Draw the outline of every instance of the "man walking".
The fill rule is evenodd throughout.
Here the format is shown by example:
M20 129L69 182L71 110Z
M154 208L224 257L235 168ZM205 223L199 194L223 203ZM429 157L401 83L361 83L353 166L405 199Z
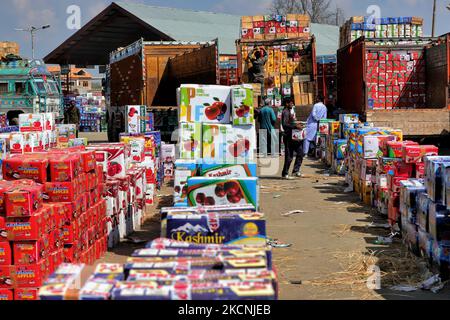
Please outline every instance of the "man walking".
M319 124L320 120L326 119L328 111L326 106L324 104L324 100L323 96L319 95L316 99L316 104L315 104L311 113L307 121L306 136L303 147L304 155L306 156L310 153L311 143L315 147L315 143L319 128Z
M264 101L264 106L260 109L259 113L260 129L260 149L263 156L267 157L268 154L274 155L277 136L276 135L275 126L277 118L273 109L270 105L271 105L271 100L266 98Z
M81 119L80 112L76 105L76 102L72 100L71 102L70 100L69 106L65 113L64 118L64 123L67 124L75 124L77 129L76 134L77 138L78 138L80 119Z
M296 153L296 158L293 172L293 176L300 177L302 176L300 171L303 160L303 154L302 145L299 141L294 141L292 137L292 133L294 129L302 129L300 124L296 125L296 120L292 112L294 104L291 98L286 98L284 102L285 107L282 113L282 127L284 131L285 157L285 162L282 174L283 179L291 180L294 179L289 176L290 167L294 157L294 153Z

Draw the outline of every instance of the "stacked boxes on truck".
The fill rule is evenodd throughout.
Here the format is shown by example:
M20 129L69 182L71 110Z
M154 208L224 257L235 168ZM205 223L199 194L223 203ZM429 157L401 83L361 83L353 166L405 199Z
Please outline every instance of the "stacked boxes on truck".
M15 55L19 55L19 48L20 50L19 44L18 44L15 42L0 42L0 58L6 57L6 56L11 54Z
M237 41L238 63L240 81L245 83L250 81L249 73L251 73L251 59L254 55L255 50L259 47L264 47L267 53L267 62L265 68L265 91L261 94L272 99L272 105L276 107L280 107L282 103L283 97L291 97L295 99L297 105L299 106L312 104L316 90L316 84L315 84L317 69L315 62L316 57L315 52L315 37L307 37L294 39L283 39L265 40L247 39L243 38Z
M427 74L427 68L431 66L426 64L426 48L431 45L431 41L427 39L419 40L413 44L395 44L379 46L371 40L359 39L338 51L338 97L342 104L351 112L364 112L368 110L391 109L418 109L427 107Z
M237 56L233 55L221 55L219 58L220 80L220 84L229 86L238 84L237 71L238 62L237 61Z
M408 39L422 37L423 35L423 18L415 17L396 17L376 18L370 17L356 16L350 18L340 29L340 47L342 48L361 37L382 39L393 38L403 38Z
M291 38L309 38L310 34L310 19L308 15L294 14L290 14L286 15L277 15L255 16L243 16L241 22L241 39L269 40Z
M325 97L325 102L326 104L330 103L335 104L337 93L337 60L336 55L329 55L325 56L317 56L317 88L319 93Z
M367 99L368 109L378 110L381 109L413 109L426 107L426 67L424 55L424 48L419 49L395 50L386 50L380 49L370 50L366 52L366 71Z

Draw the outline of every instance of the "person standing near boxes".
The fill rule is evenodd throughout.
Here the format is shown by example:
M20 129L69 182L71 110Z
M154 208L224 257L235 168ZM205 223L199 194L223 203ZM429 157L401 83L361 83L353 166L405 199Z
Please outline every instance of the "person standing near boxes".
M275 150L274 146L276 145L277 141L276 142L277 137L275 129L275 125L277 120L276 114L271 106L271 99L267 98L264 101L264 106L260 109L259 113L260 129L260 142L260 150L264 157L268 157L268 154L275 155Z
M76 131L76 136L78 139L81 118L80 111L76 105L76 102L72 100L72 101L69 102L69 105L64 115L64 123L67 124L72 124L76 125L77 130Z
M256 83L261 84L261 95L264 95L265 70L265 66L268 60L268 54L264 47L257 47L252 51L251 55L247 58L252 65L248 70L249 74L249 79L251 83Z
M282 115L281 123L284 133L283 137L285 146L285 162L282 174L282 178L288 180L292 180L293 178L289 176L290 167L294 157L295 152L296 154L296 158L293 172L293 176L298 177L302 177L301 171L300 173L304 153L302 147L304 146L301 142L293 140L293 130L296 129L302 130L302 126L300 124L296 124L296 120L294 115L292 111L294 106L294 104L291 98L285 98L284 103L285 106Z
M319 122L322 120L327 118L327 114L328 112L327 108L324 104L324 98L322 95L318 95L316 99L316 104L315 104L311 113L307 121L306 137L303 143L303 148L304 156L308 156L310 152L311 144L315 147L315 142L319 128Z

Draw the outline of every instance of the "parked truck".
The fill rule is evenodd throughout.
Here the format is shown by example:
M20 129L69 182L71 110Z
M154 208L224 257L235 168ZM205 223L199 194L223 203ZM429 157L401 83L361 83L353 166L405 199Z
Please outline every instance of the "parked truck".
M438 136L450 132L450 114L448 98L448 36L439 40L435 38L414 38L407 41L400 39L383 40L366 38L362 37L338 51L338 103L347 112L360 114L362 119L381 127L391 127L403 130L405 136L415 137Z
M149 42L141 39L125 48L121 48L110 54L110 64L107 71L106 86L108 133L109 141L118 141L120 132L125 132L126 117L125 106L130 105L146 105L149 111L155 111L155 119L156 129L161 130L164 141L170 141L171 134L177 127L179 121L169 121L176 118L177 103L176 90L182 83L211 84L220 84L218 44L217 40L206 42ZM168 114L173 116L167 118Z
M10 55L0 60L0 113L6 114L10 124L13 124L13 120L18 118L18 114L25 113L53 112L58 114L61 120L64 116L63 101L63 97L60 84L48 70L46 66L42 60L32 60L24 59L14 55Z
M300 119L305 120L309 114L317 92L316 40L314 36L308 37L281 39L264 40L248 39L241 39L236 41L238 58L238 75L239 83L247 83L249 80L249 69L251 66L247 58L254 48L260 47L264 47L268 54L268 61L265 67L266 75L265 87L266 92L261 93L262 97L266 95L273 98L274 102L274 106L278 107L284 96L290 96L295 100L295 104L297 108L297 115Z
M337 91L337 59L336 55L328 55L324 56L317 56L317 81L318 93L324 97L326 105L334 107L336 105Z

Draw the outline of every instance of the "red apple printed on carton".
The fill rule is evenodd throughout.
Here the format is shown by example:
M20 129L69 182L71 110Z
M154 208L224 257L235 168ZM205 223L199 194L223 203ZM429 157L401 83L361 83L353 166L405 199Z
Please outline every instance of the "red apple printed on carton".
M226 104L220 101L220 99L214 96L213 100L215 101L212 105L208 103L204 103L205 109L204 113L208 120L215 120L219 121L219 122L223 120L228 108Z
M250 140L240 135L237 136L238 140L236 141L228 141L229 146L228 149L229 153L235 158L246 157L249 155L250 147L251 149L251 144Z
M244 104L243 104L235 111L237 116L237 117L242 118L248 118L250 113L250 107Z

